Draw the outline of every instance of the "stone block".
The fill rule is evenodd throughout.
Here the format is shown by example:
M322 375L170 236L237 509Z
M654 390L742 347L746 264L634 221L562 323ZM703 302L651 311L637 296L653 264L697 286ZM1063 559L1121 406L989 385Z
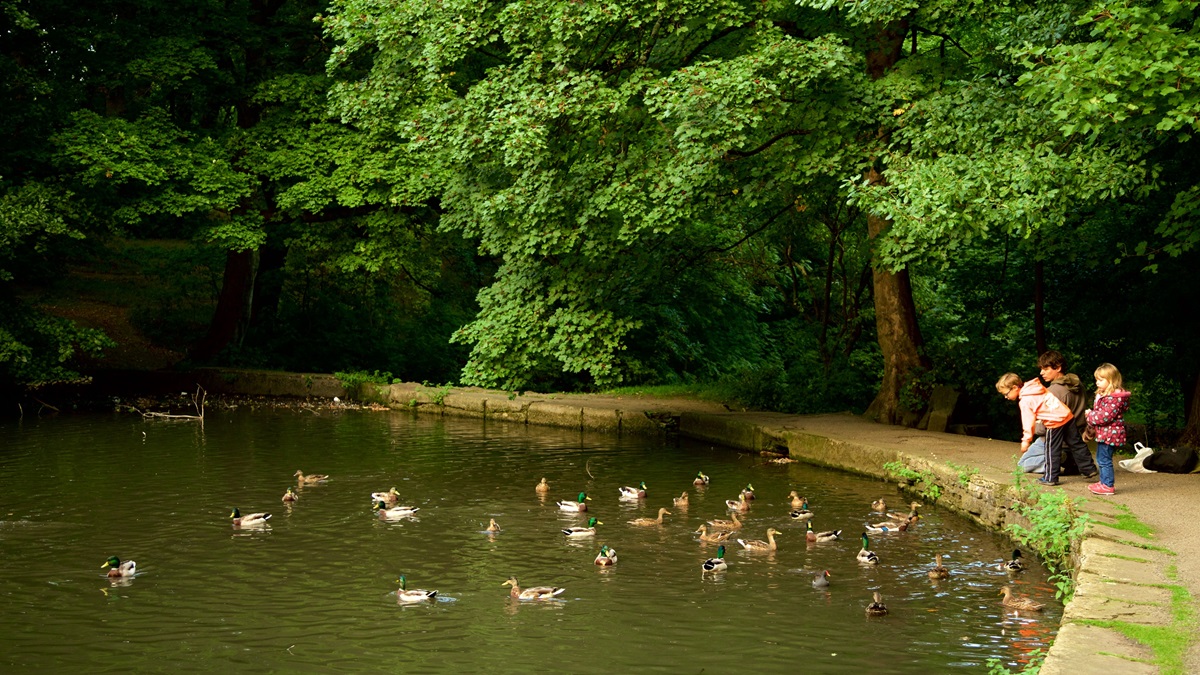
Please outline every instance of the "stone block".
M444 414L466 417L483 417L486 413L489 395L477 392L453 390L442 397L442 405L445 409Z
M581 427L586 430L608 432L620 432L622 416L618 410L599 408L583 407L582 411Z
M1159 669L1150 663L1155 656L1150 649L1114 630L1066 622L1060 629L1054 643L1048 652L1048 657L1039 671L1040 675L1111 675L1116 672L1125 675L1156 675Z
M658 420L649 416L643 411L638 410L634 411L620 410L620 429L621 433L662 433L664 430L662 423Z
M532 401L527 408L526 420L528 424L554 426L563 428L582 429L582 407L577 405L567 405L543 401Z
M519 397L512 399L499 395L490 397L487 401L486 416L493 419L518 423L526 423L526 416L527 402Z

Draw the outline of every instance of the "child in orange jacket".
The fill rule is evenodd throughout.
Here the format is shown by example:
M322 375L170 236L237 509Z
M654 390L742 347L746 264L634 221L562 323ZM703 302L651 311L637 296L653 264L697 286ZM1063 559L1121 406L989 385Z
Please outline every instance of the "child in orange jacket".
M1041 422L1046 429L1046 458L1043 476L1037 483L1050 486L1057 485L1061 461L1061 449L1064 437L1062 427L1072 420L1073 414L1063 403L1043 386L1038 378L1023 382L1017 374L1009 372L1003 375L996 384L996 388L1006 399L1018 402L1022 420L1022 432L1021 450L1022 454L1028 449L1033 439L1036 422Z

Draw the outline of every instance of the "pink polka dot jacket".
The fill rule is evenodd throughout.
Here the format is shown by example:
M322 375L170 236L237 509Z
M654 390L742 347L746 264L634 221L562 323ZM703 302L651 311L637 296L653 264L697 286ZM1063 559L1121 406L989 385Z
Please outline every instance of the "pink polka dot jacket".
M1087 413L1086 418L1088 425L1094 427L1096 432L1096 441L1113 446L1120 446L1126 444L1126 430L1123 417L1129 406L1130 391L1118 390L1109 395L1099 396L1094 407Z

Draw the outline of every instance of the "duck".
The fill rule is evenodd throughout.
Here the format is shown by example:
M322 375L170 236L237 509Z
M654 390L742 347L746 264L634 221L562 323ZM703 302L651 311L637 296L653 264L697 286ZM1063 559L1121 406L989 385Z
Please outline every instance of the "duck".
M589 519L586 527L575 527L565 528L561 530L566 537L581 537L594 536L596 533L596 526L603 523L599 521L594 516Z
M781 533L773 528L768 528L766 532L767 541L757 540L746 540L738 539L737 541L745 550L752 551L773 551L777 550L777 545L773 536Z
M311 485L321 483L327 481L330 476L322 474L305 475L301 470L297 470L294 475L297 479L299 485Z
M807 509L807 499L801 496L793 489L788 496L791 508L796 509Z
M646 491L647 487L644 481L641 481L638 487L631 487L627 486L619 488L620 494L620 499L625 500L634 500L641 499L646 497Z
M883 604L881 594L877 591L873 593L873 601L866 608L866 616L884 616L888 614L888 608Z
M491 518L487 527L485 531L489 533L497 533L501 531L500 525L496 522L494 518Z
M611 566L616 564L617 560L616 550L604 544L595 559L593 564L600 566Z
M572 512L586 512L587 510L586 500L592 499L583 492L580 492L576 502L566 501L560 501L556 502L560 510Z
M232 519L232 523L234 527L252 527L265 525L272 516L270 513L262 512L253 513L242 516L239 509L235 507L229 517Z
M1012 553L1012 558L1008 561L1002 562L997 566L1000 571L1011 573L1015 573L1023 571L1025 567L1022 560L1023 556L1020 549L1014 549Z
M702 574L710 572L725 571L728 566L724 558L726 549L724 545L718 547L716 557L707 559L702 562Z
M438 594L438 590L412 589L410 590L406 588L406 579L405 575L400 575L396 582L400 585L396 594L398 603L412 603L428 601L435 599Z
M885 501L882 497L881 499L874 500L871 505L872 510L878 512L887 512L887 506Z
M665 508L660 508L658 512L658 518L640 518L628 521L629 524L637 526L654 526L663 524L663 515L673 515Z
M686 508L689 504L689 495L685 490L681 495L681 496L673 499L673 505L678 508Z
M1023 611L1041 611L1045 605L1034 601L1026 597L1015 595L1009 586L1003 586L1000 593L1004 596L1002 602L1004 606Z
M102 565L101 569L108 568L107 578L118 578L131 577L136 574L136 561L129 560L122 562L117 556L112 556Z
M829 577L831 576L829 570L824 570L815 576L812 581L812 587L819 589L824 589L829 587L830 585Z
M914 516L918 516L918 510L922 505L921 503L913 501L915 502L910 503L910 513L903 513L895 511L887 512L886 516L891 520L900 521L904 521Z
M729 509L735 512L740 512L744 513L749 511L750 505L748 501L747 502L743 493L735 500L726 500L725 503Z
M294 502L298 500L298 496L289 485L286 491L282 498L282 502L286 503L290 503Z
M698 486L703 485L708 485L710 482L710 477L703 473L702 471L698 471L697 475L693 481L693 484Z
M540 494L547 494L550 490L550 486L545 477L543 477L539 483L535 487L535 491Z
M731 530L708 532L708 527L702 523L696 531L700 535L699 540L710 543L721 543L727 541L735 532Z
M737 518L737 512L731 514L731 520L715 519L707 521L708 525L715 530L724 530L735 531L741 529L743 523Z
M511 586L510 593L510 597L520 600L532 600L549 599L559 595L565 592L565 588L545 586L539 586L522 589L519 585L518 581L515 577L511 577L502 584Z
M790 496L793 508L789 513L789 517L798 521L804 521L813 518L813 512L808 507L808 500L804 497L795 497L796 493L793 491Z
M862 547L857 555L857 559L860 563L873 565L878 564L879 560L878 555L869 549L869 541L867 533L863 532L861 536Z
M374 505L378 513L378 517L382 520L396 520L413 515L416 511L420 510L419 507L405 506L396 506L389 508L383 501L379 501Z
M811 521L807 522L806 540L810 542L816 542L820 543L832 541L839 539L842 530L834 530L818 532L814 531Z
M919 518L919 516L910 516L907 520L898 524L893 521L883 522L872 525L867 523L865 526L868 531L880 533L887 533L906 532Z
M942 558L941 554L935 554L935 566L928 571L929 578L933 580L941 580L948 579L950 575L949 570L942 565Z
M755 499L754 488L751 484L747 484L746 488L742 489L742 497L747 501L751 501Z
M395 487L391 487L387 492L375 492L371 493L371 498L372 502L376 502L380 501L384 502L389 506L395 505L398 502L399 494Z

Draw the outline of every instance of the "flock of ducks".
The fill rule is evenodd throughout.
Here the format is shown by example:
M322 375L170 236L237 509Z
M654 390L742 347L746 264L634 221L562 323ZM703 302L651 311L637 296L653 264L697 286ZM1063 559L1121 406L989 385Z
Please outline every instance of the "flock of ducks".
M716 556L700 562L702 575L728 570L725 544L732 539L746 551L777 551L776 535L783 534L772 526L766 529L765 540L732 538L744 525L737 514L748 512L755 495L753 485L749 483L735 499L725 500L731 518L709 520L695 531L700 541L719 544ZM920 502L912 502L908 513L889 511L883 498L871 502L871 508L883 519L875 524L865 523L856 560L863 565L878 565L881 559L870 547L869 533L898 533L907 531L919 521ZM792 490L788 496L791 509L788 515L793 520L806 522L806 542L823 543L839 540L843 530L815 531L811 521L813 517L807 499ZM381 521L392 521L411 516L418 511L418 507L399 505L400 493L393 487L386 492L372 492L371 503ZM521 587L515 576L502 583L510 587L510 597L519 600L546 600L562 594L566 588L547 586ZM427 602L436 599L438 590L408 589L405 574L398 577L397 601L402 604ZM1014 593L1008 585L1000 590L1003 606L1022 611L1040 612L1045 605ZM102 566L110 579L132 578L137 572L137 562L112 556ZM230 516L234 528L263 528L273 515L265 511L243 515L236 506ZM585 526L563 528L561 533L570 538L594 537L602 521L590 516ZM591 497L580 491L575 500L555 502L563 512L586 513ZM1015 549L1010 560L999 563L996 569L1011 575L1025 570L1022 551ZM638 486L619 487L619 498L624 501L638 501L646 498L647 486L643 480ZM605 543L594 559L595 566L612 567L618 562L617 551ZM664 525L664 517L673 514L665 507L659 509L656 518L639 518L627 521L632 526L655 527ZM928 570L928 577L935 581L948 579L952 573L943 565L941 554L936 554L934 566ZM299 486L316 485L326 482L330 476L322 474L307 475L298 469L294 475ZM889 612L877 590L865 611L867 616L884 616ZM813 588L824 589L830 586L830 571L822 570L812 580ZM687 508L690 493L686 491L672 501L676 508ZM289 486L281 500L290 506L300 496ZM694 486L708 486L711 478L699 471L693 481ZM543 496L551 490L545 477L535 487L535 492ZM494 534L502 530L493 517L485 531Z

